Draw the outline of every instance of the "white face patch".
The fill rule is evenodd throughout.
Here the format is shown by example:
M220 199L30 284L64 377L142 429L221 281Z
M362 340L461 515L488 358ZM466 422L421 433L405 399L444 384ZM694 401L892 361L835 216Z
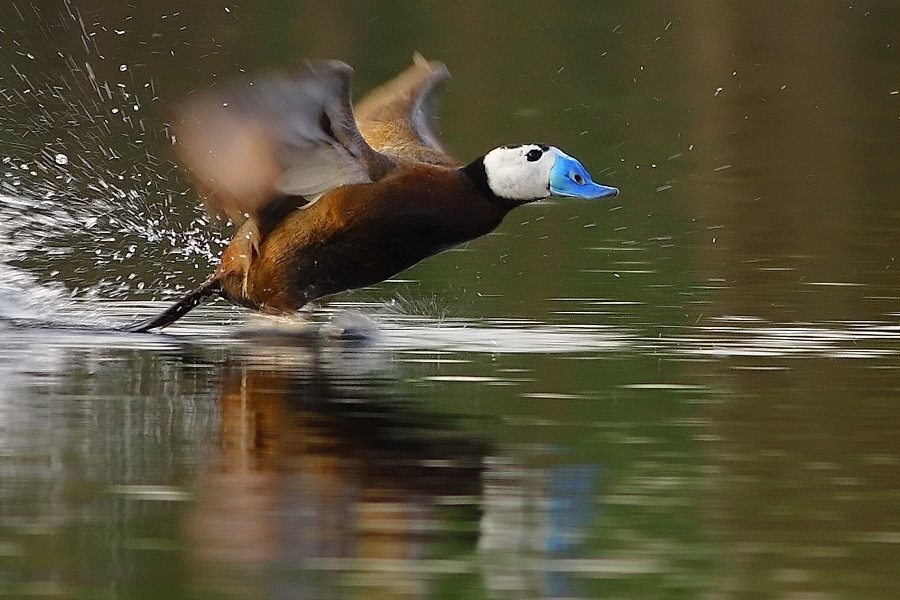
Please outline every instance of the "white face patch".
M556 148L535 144L525 144L525 145L496 148L485 155L483 159L488 186L496 196L517 201L527 201L536 200L550 196L550 172L556 161L558 152Z

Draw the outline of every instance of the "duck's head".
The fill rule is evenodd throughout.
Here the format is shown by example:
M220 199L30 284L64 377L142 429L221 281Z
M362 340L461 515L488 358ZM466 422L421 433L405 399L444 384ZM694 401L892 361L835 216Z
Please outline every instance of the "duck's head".
M485 187L484 191L498 198L518 204L538 200L552 195L588 199L597 199L616 196L619 189L595 183L583 165L577 160L555 147L542 144L525 144L514 146L502 146L491 151L468 166L467 170L476 182Z

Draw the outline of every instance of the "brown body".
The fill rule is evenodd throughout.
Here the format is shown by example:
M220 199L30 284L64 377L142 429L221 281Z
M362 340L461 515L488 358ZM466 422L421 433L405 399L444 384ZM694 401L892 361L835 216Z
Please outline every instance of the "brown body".
M267 313L283 314L292 313L311 301L330 294L378 283L430 256L493 230L509 210L481 195L462 172L458 161L445 153L429 129L427 120L434 93L449 75L444 65L417 57L411 67L393 79L368 93L355 107L354 118L360 134L371 149L387 159L394 167L371 183L344 185L329 191L312 204L287 213L275 223L262 219L248 220L235 235L212 279L219 282L219 293L231 301Z
M380 282L434 254L492 231L500 222L509 209L481 195L460 169L415 163L376 183L341 186L327 193L313 204L290 212L262 238L251 262L246 261L247 253L254 253L248 224L241 228L223 255L222 262L213 279L220 281L221 294L233 302L268 313L289 313L320 297Z

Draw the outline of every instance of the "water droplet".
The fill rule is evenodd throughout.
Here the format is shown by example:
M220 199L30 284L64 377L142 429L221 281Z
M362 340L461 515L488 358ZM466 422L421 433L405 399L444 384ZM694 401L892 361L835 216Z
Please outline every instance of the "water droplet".
M61 153L57 153L54 158L55 163L59 165L64 165L68 164L68 158L65 154Z
M119 66L119 70L122 72L126 71L128 68L126 64L122 64Z

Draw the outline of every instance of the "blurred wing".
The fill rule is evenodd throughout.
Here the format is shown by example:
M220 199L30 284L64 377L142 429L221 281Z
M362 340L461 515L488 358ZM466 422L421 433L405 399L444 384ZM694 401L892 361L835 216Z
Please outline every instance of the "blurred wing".
M412 159L435 164L457 166L458 162L446 154L431 127L436 122L435 109L437 92L450 77L448 69L442 62L429 61L417 53L411 66L394 78L370 92L357 104L356 111L359 128L370 145L378 151L395 157Z
M372 149L357 129L350 98L350 66L338 61L308 63L305 70L294 76L272 76L242 83L219 92L205 94L185 104L176 131L177 146L182 163L191 171L206 199L207 209L214 213L225 213L239 225L247 216L256 216L267 202L276 197L301 196L311 202L332 188L345 184L377 181L395 167L394 161Z

